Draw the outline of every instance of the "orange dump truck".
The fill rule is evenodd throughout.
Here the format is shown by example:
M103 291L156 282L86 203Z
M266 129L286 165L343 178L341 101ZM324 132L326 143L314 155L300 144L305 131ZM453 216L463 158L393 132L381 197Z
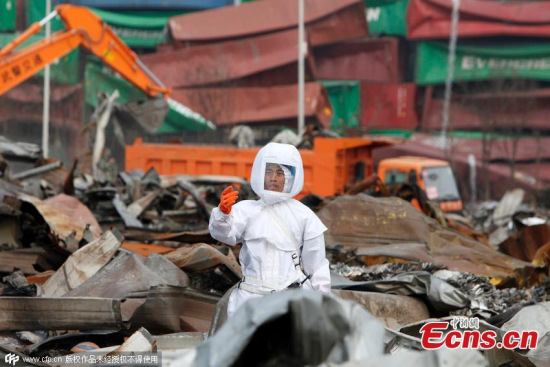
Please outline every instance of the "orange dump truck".
M415 156L402 156L381 160L378 164L377 174L385 184L389 184L393 183L398 184L403 183L416 184L424 190L428 199L439 203L442 210L448 212L460 212L463 208L463 204L461 200L453 172L447 161Z
M138 169L147 170L153 166L160 175L173 175L177 174L194 175L221 175L234 176L249 179L254 159L260 147L250 148L238 148L230 146L214 145L168 144L158 144L144 143L138 138L134 144L126 147L125 170L131 170ZM317 137L314 141L314 149L300 150L303 162L305 176L303 189L298 198L311 194L323 196L332 196L344 193L346 185L369 176L373 173L372 168L372 150L377 147L389 145L389 142L362 138L329 138Z

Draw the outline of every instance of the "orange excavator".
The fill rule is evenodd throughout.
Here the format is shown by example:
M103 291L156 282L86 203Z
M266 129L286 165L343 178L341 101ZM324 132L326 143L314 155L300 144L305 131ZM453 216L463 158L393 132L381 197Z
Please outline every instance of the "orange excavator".
M26 80L54 61L80 46L92 53L151 98L150 102L154 102L155 111L149 114L159 120L163 120L165 115L168 111L168 102L171 89L165 87L161 81L141 62L136 54L122 41L104 21L85 7L64 4L56 7L54 11L39 22L33 24L17 38L0 50L0 95ZM48 39L44 39L21 50L15 49L33 35L39 32L45 24L55 17L59 16L66 26L66 30L56 32ZM141 110L135 113L144 117L151 108L150 104L141 102L135 106L142 106ZM158 113L158 109L165 110L164 115Z

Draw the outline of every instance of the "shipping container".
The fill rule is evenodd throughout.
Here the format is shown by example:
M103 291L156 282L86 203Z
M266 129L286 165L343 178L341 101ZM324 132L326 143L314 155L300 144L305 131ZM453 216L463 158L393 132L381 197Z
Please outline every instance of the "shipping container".
M27 27L36 22L38 22L45 18L46 14L46 0L29 0L26 4L26 9ZM55 17L50 21L51 31L53 32L65 29L65 27L63 23L59 17ZM53 0L51 3L51 10L53 11L55 6L62 2L59 0ZM45 27L41 31L41 33L44 33Z
M297 28L298 10L295 0L280 0L276 1L258 1L245 4L170 18L169 27L172 38L177 41L185 42L189 45L209 43L216 43ZM368 36L368 31L363 0L305 0L305 25L310 45L314 47Z
M402 44L398 38L386 37L382 38L348 42L316 48L314 53L317 70L316 74L319 79L334 80L355 80L374 83L400 83L405 80L406 70L406 62Z
M64 3L105 9L132 10L203 10L232 5L234 0L55 0L55 1Z
M453 77L455 81L475 81L508 78L523 78L550 81L550 43L537 43L522 41L507 40L504 48L502 42L487 40L460 41L456 48L456 54ZM415 80L419 85L444 84L448 74L448 42L421 41L417 43Z
M541 37L550 37L550 1L508 1L504 2L487 0L477 0L475 1L464 1L460 3L457 30L458 38L469 37L518 36ZM407 38L416 40L423 39L449 39L452 21L451 16L453 12L453 2L448 0L410 0L407 15Z
M360 93L360 83L356 81L321 81L327 91L333 112L333 117L330 125L330 129L344 136L348 130L356 128L360 125L361 112Z
M144 55L140 58L160 80L174 88L185 88L201 86L219 86L230 87L287 85L296 83L297 78L298 42L298 32L294 30L288 30L269 34L231 41L209 44L187 48L178 48ZM314 61L309 51L305 64L306 82L314 80Z
M76 49L67 54L51 64L50 72L50 76L52 83L65 84L77 84L81 79L80 58L81 52L77 47ZM6 33L4 34L0 34L0 47L3 47L13 40L18 35L11 33ZM31 37L16 50L16 51L25 47L33 44L43 39L43 36L36 35ZM45 75L43 70L36 74L37 76L41 76Z
M406 12L409 0L364 0L366 8L366 16L370 35L406 36L407 27L406 26Z
M297 85L284 85L284 86L232 88L203 88L175 89L170 97L204 116L218 126L231 126L239 124L245 124L253 126L284 126L295 128L297 123L298 103L298 90ZM323 128L329 128L332 117L332 111L326 90L319 82L305 83L305 115L307 122Z
M367 130L376 129L416 129L418 125L418 119L416 109L416 101L417 89L416 85L412 83L402 84L373 84L361 83L361 101L362 109L361 126Z
M16 0L0 0L0 32L7 32L14 31L16 27Z
M513 91L514 82L507 83L508 90L498 90L499 83L496 84L496 89L483 93L473 91L463 94L454 94L449 107L449 130L470 130L483 131L493 134L506 131L516 134L529 130L550 131L550 89L539 89L524 91ZM439 97L434 97L434 87L430 86L425 89L422 116L421 129L425 131L441 129L444 103L440 87ZM526 85L522 81L520 85ZM516 89L520 89L516 83Z

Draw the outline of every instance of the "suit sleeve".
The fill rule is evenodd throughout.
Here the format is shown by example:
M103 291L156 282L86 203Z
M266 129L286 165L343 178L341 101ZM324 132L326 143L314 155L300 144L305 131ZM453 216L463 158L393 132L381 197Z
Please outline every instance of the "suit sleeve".
M209 226L209 230L212 237L217 240L228 245L233 246L242 241L242 233L246 225L243 218L240 214L240 210L237 203L232 209L229 215L224 214L218 207L214 208L210 217Z

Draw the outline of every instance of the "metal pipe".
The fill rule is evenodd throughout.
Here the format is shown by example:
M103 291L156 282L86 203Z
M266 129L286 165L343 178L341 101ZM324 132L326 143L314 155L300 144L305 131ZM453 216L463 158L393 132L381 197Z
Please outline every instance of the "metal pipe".
M305 37L304 16L304 0L298 0L299 5L298 18L298 32L299 36L298 43L298 135L301 137L304 131L305 127L304 105L305 101L305 54L306 50L304 50Z
M44 87L43 110L43 120L42 143L43 157L46 158L49 156L49 126L50 104L50 66L49 64L45 66L44 81ZM49 41L51 34L51 23L49 22L58 12L51 12L51 0L47 0L46 5L46 14L49 14L39 23L45 22L46 28L46 40Z
M45 173L59 168L63 165L61 161L58 161L53 163L48 164L28 170L12 175L12 179L20 180L24 179Z

